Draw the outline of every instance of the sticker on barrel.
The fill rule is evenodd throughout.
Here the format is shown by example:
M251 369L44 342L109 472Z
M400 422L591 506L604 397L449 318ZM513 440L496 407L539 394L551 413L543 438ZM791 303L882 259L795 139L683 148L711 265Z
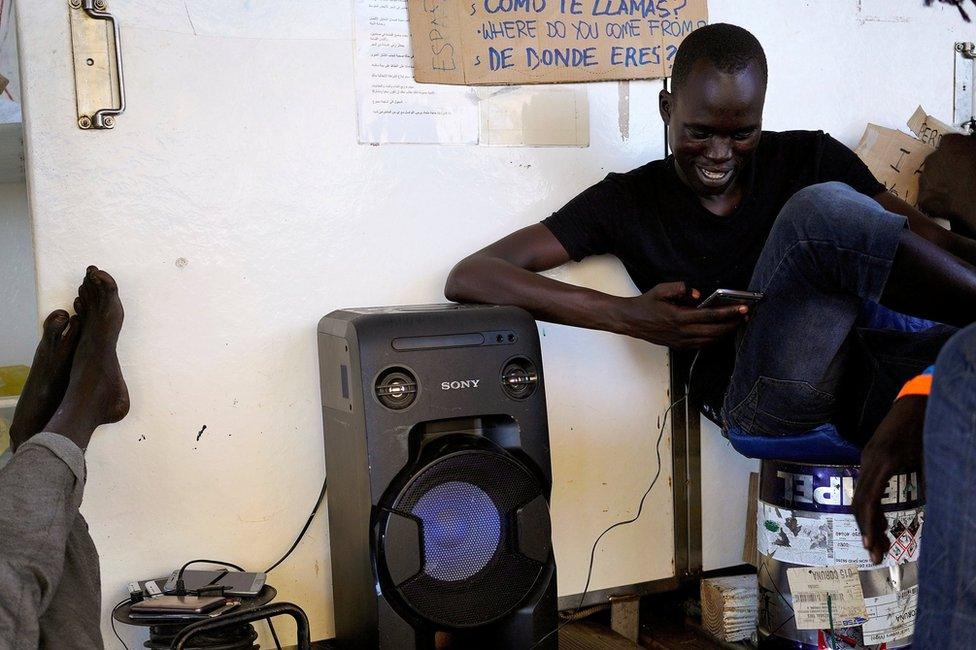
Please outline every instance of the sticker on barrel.
M787 578L792 597L796 628L800 630L816 630L856 626L867 622L868 616L857 565L852 564L842 564L833 566L787 568Z

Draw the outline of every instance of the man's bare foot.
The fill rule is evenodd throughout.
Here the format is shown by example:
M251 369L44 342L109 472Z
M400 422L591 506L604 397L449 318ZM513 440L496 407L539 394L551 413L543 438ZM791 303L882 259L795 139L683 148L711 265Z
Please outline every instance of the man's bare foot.
M85 450L92 434L99 425L117 422L126 416L129 409L129 397L116 354L116 347L124 315L115 280L107 273L91 265L79 290L79 302L82 326L66 392L61 404L44 430L65 435Z
M33 435L42 431L59 406L64 396L69 382L72 360L79 338L79 320L77 316L70 316L65 310L56 310L47 317L43 325L43 334L36 350L29 374L18 402L10 428L11 446L13 451Z

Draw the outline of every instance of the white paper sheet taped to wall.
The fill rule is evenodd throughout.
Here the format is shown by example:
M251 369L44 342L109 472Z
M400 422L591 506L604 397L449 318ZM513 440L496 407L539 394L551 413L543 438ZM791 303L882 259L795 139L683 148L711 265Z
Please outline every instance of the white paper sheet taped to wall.
M498 146L570 146L589 147L589 116L588 93L584 88L564 87L527 87L511 86L478 90L480 119L479 141L481 145Z
M408 25L406 0L355 0L356 80L359 142L368 144L399 143L473 144L478 142L478 107L473 92L465 88L417 84L413 79L413 68Z
M568 87L523 88L519 87L473 88L415 83L413 79L413 56L409 36L406 0L355 0L356 43L356 79L358 122L358 141L365 144L408 143L425 144L480 144L500 146L589 146L588 92L584 89Z

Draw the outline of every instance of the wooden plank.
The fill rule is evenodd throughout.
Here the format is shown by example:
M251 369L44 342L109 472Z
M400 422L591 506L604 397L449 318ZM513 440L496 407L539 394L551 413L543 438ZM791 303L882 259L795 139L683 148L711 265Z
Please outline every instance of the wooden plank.
M322 640L320 641L313 641L311 645L312 650L336 650L336 646L334 640ZM298 645L292 646L284 646L282 650L298 650Z
M630 650L642 648L639 645L614 632L607 627L591 621L578 621L568 624L559 630L559 650ZM313 642L313 650L331 650L335 648L334 641L330 640ZM297 646L287 646L283 650L297 650Z
M633 596L631 597L611 597L611 629L615 632L632 641L637 642L639 631L639 609L640 601L639 597Z
M559 632L559 650L602 650L633 649L642 647L636 643L627 639L606 627L597 623L589 621L577 621L564 626Z
M759 476L759 472L751 472L749 477L748 496L745 535L743 550L742 561L754 567L757 566L757 543Z

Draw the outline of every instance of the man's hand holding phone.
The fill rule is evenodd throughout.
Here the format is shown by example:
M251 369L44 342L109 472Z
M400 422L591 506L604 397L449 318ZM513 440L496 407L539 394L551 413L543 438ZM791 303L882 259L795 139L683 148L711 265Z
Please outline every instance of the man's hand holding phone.
M735 304L713 307L704 305L697 307L702 293L683 282L670 282L657 285L649 291L637 297L627 299L623 317L624 333L653 343L678 348L700 348L715 342L732 333L746 320L752 308L744 304Z
M743 305L751 307L759 303L765 295L761 292L724 289L718 289L698 305L699 308L718 307L732 305Z

